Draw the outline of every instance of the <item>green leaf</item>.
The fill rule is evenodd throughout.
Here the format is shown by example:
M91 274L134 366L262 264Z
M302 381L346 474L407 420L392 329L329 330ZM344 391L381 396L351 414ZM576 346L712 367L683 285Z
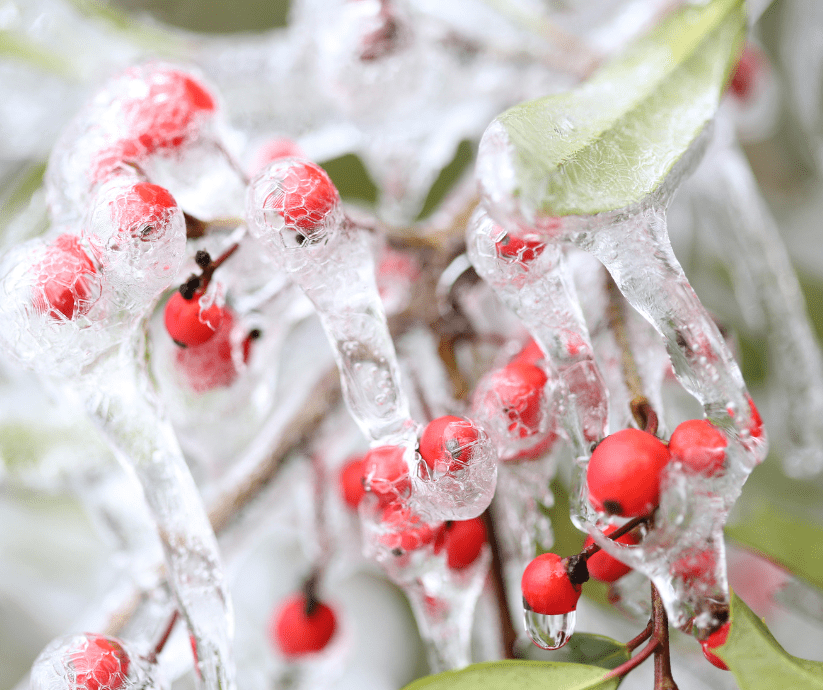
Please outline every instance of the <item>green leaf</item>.
M629 660L631 655L627 649L626 645L606 636L587 633L575 633L564 647L555 651L545 651L531 644L526 655L533 659L555 662L584 664L610 670Z
M557 690L612 690L618 687L620 679L603 680L604 669L580 664L551 662L534 662L517 660L492 662L472 665L460 671L451 671L422 678L407 686L402 690L546 690L550 688Z
M505 181L513 172L513 191L525 218L592 214L626 208L642 201L661 187L663 182L715 114L730 73L741 50L747 26L743 0L711 0L702 5L687 5L662 22L651 34L639 40L575 90L520 104L500 115L483 138L491 140L481 148L481 156L496 150L494 140L502 134L511 158L503 164L492 155L478 166L482 183L487 174Z
M823 589L823 571L820 566L823 561L823 527L817 524L800 520L770 505L765 505L756 513L747 516L744 522L726 527L726 534L734 540L763 554L819 588Z
M726 644L712 651L726 663L742 690L773 690L777 688L802 688L806 690L823 690L823 663L801 659L788 654L774 638L764 624L739 597L733 594L731 605L731 626Z

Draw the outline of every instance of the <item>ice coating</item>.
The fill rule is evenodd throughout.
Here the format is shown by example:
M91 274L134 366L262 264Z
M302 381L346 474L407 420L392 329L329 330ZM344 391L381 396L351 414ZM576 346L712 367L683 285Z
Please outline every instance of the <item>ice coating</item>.
M701 223L717 235L734 272L738 298L745 313L754 311L763 314L764 322L758 325L768 334L769 345L773 352L774 380L781 392L781 404L788 446L784 461L786 471L793 476L812 476L823 468L823 360L805 309L802 293L788 254L770 210L760 193L752 171L742 152L734 142L728 119L719 116L714 140L705 161L697 171L692 183L693 209Z
M161 686L156 677L154 667L127 644L118 639L89 633L69 635L55 639L44 648L33 664L30 683L31 690L160 690Z
M47 198L52 215L58 219L79 218L99 184L124 174L129 175L145 168L151 157L170 155L199 138L206 137L217 110L217 101L199 77L172 65L160 62L153 62L131 68L110 80L64 130L51 155L46 175Z
M586 457L591 445L607 434L608 412L608 392L595 362L589 334L561 248L551 237L551 232L509 233L493 221L483 209L479 207L470 221L467 243L469 256L476 270L495 290L501 298L521 319L545 353L550 379L558 382L558 399L570 401L559 410L559 417L569 437L575 456Z
M374 275L374 262L366 234L344 217L336 188L323 170L311 162L291 157L273 162L252 180L246 204L251 235L258 237L314 304L336 357L346 402L351 414L373 446L401 446L413 485L415 508L429 520L465 519L479 515L491 503L496 475L494 448L482 430L471 451L471 462L443 472L425 466L415 452L417 440L416 425L410 416L408 401L401 387L399 366Z

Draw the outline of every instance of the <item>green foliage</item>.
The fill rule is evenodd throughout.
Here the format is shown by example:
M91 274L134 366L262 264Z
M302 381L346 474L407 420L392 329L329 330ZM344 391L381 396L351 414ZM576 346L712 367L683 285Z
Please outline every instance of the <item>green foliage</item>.
M403 690L510 690L514 688L518 690L545 690L550 687L559 690L614 690L619 686L620 678L603 681L604 669L593 666L572 663L516 661L499 661L473 665L463 670L447 672L423 678L407 686Z
M656 191L715 114L731 70L741 49L747 23L743 0L713 0L701 6L688 5L679 10L575 90L521 104L498 116L513 148L515 192L524 208L544 216L587 215L630 207Z
M712 651L728 665L742 690L773 690L777 688L803 688L807 690L823 689L823 663L804 660L788 654L774 638L763 623L738 596L733 595L731 605L731 625L728 639L723 646Z
M540 660L590 665L610 670L629 660L631 655L626 645L606 636L588 633L575 633L564 647L555 651L544 651L531 644L528 650Z

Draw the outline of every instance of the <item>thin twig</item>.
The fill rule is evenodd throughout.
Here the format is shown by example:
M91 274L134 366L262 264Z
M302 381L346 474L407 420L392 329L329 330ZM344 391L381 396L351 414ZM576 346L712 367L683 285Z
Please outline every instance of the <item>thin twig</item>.
M516 649L517 633L514 627L507 599L505 580L503 573L503 565L500 547L491 510L489 508L481 515L486 528L488 541L491 549L491 569L492 583L497 604L503 645L504 659L517 659Z
M631 653L644 642L650 638L652 634L654 622L653 618L650 618L645 629L633 639L626 643L627 648Z
M161 637L158 641L151 653L147 657L147 661L152 664L156 663L158 655L162 652L179 618L179 610L175 609L169 620L165 629Z
M659 641L659 645L655 651L654 666L654 690L679 690L672 676L670 661L670 653L668 619L662 599L656 587L652 584L652 610L654 625L654 637Z

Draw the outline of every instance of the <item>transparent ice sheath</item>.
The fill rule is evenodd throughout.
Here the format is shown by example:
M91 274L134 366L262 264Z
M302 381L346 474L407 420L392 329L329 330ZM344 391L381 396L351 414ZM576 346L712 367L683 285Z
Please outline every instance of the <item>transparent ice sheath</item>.
M732 269L735 288L743 313L763 314L763 323L755 324L766 333L771 351L770 360L775 369L773 379L781 394L779 408L782 412L788 448L784 454L784 467L791 476L811 476L823 470L823 365L820 350L807 316L802 292L773 216L761 194L746 158L735 142L731 122L720 113L714 139L706 159L698 169L691 183L693 209L700 223L717 237Z
M579 463L572 500L573 517L581 527L587 527L602 549L651 577L660 592L673 623L680 626L693 616L698 627L714 625L715 602L728 601L721 528L750 471L766 456L765 436L756 424L752 404L739 369L716 326L690 286L672 250L667 233L666 206L683 178L696 168L709 140L711 127L706 127L669 173L662 186L636 206L591 216L541 217L532 209L525 209L500 186L512 183L513 149L504 128L495 122L488 129L481 146L479 163L481 194L489 214L503 225L518 228L540 228L539 237L556 250L567 241L588 252L601 261L628 302L652 324L664 340L678 381L703 405L705 416L725 432L729 441L725 475L712 479L690 476L674 465L667 473L655 528L646 538L642 547L625 548L602 536L603 519L589 507L585 482L585 461ZM703 561L703 570L690 568L690 563Z
M467 519L478 515L490 504L496 478L495 452L484 433L478 441L470 464L453 473L430 472L416 454L417 426L410 416L408 401L401 387L399 366L374 275L374 261L365 231L353 225L343 214L339 198L311 230L287 223L283 215L267 206L268 201L281 194L292 167L306 165L301 159L289 158L277 161L259 173L251 183L247 200L247 214L251 234L259 239L313 303L335 354L345 400L353 417L373 446L394 445L403 447L414 488L414 498L417 508L428 519Z
M143 232L132 233L125 219L135 200L134 179L120 178L100 188L89 211L83 239L97 263L102 293L81 320L41 314L31 307L31 275L37 274L27 247L5 259L4 267L17 258L21 263L0 277L1 289L13 299L3 307L0 318L18 338L2 342L11 354L42 374L53 375L50 364L57 362L67 390L76 395L103 433L120 460L138 475L164 548L171 584L196 648L197 684L206 690L233 687L234 672L230 648L232 631L231 608L216 541L198 492L172 430L155 397L147 373L142 324L160 294L173 281L185 250L185 225L178 206L151 206L140 211L152 219ZM43 348L40 334L46 334L51 355L31 357L31 344Z

